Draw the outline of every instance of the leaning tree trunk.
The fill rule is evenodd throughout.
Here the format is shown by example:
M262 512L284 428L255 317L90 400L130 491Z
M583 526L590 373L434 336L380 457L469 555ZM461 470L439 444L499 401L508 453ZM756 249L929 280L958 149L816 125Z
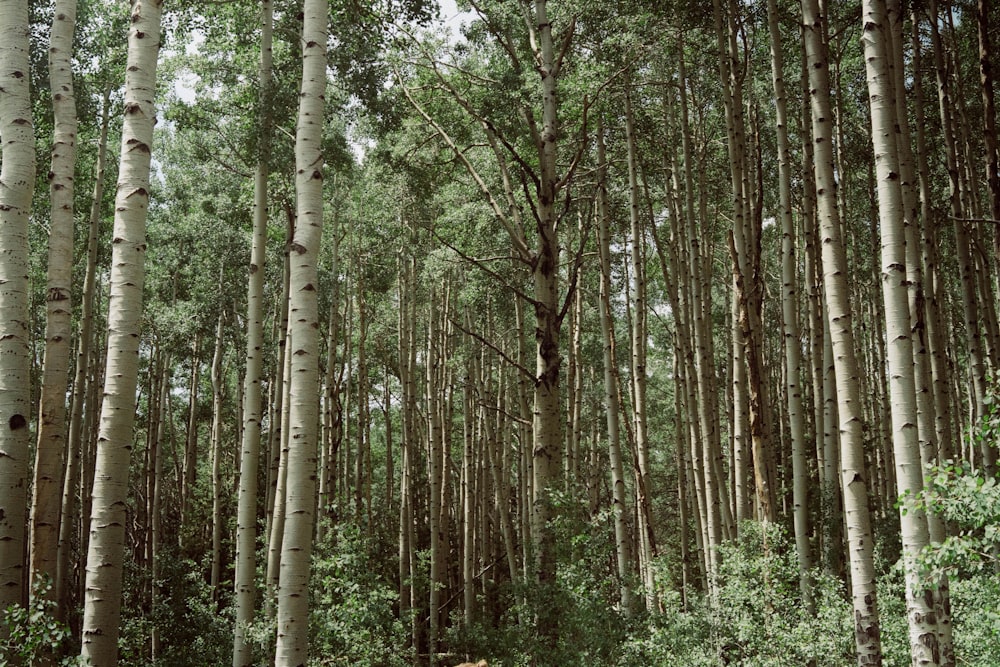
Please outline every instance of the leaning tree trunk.
M81 657L96 667L117 665L129 461L132 444L144 275L145 227L149 198L150 162L154 120L155 73L159 48L161 0L136 0L132 6L126 74L125 113L115 210L104 400L101 412L93 492L87 565Z
M28 3L21 0L0 0L0 135L3 141L0 156L0 263L0 417L0 609L22 602L22 589L26 478L28 470L30 401L29 296L29 261L28 228L35 174L35 155L29 84L29 22ZM0 638L6 635L7 629L0 629Z
M54 125L50 172L50 219L46 300L47 314L32 503L30 566L32 581L39 575L54 580L57 574L58 546L64 452L66 440L66 397L71 347L72 281L74 226L73 210L77 123L71 64L73 37L76 20L76 0L59 0L55 5L50 39L49 70ZM48 596L54 598L55 588Z
M315 486L319 406L317 262L323 223L323 166L322 143L326 81L327 3L321 0L303 0L303 69L295 147L297 212L294 238L290 246L291 274L289 297L291 355L289 400L290 420L284 529L279 576L275 667L291 667L305 664L308 656L309 620L308 590L315 507Z
M818 0L804 0L802 4L804 36L811 93L812 140L814 145L818 213L819 217L827 320L833 350L841 441L841 481L846 524L855 620L855 636L858 665L865 666L881 664L881 645L876 596L871 524L865 475L859 378L849 296L847 264L837 200L837 185L834 175L834 156L832 152L830 89L828 47L825 40L826 16L820 13Z

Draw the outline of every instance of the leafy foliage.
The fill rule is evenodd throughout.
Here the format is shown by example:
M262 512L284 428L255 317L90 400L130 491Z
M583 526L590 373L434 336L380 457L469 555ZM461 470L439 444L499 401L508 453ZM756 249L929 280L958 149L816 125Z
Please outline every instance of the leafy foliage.
M678 599L666 599L666 611L650 616L645 625L637 627L624 646L620 665L714 665L725 664L763 667L796 664L836 667L852 662L853 652L850 608L839 580L814 572L816 615L812 615L799 603L798 574L793 546L781 526L747 522L741 526L740 540L722 546L717 598L694 601L689 610L681 611Z
M380 570L384 563L383 552L354 525L343 523L332 530L329 541L316 547L314 556L311 589L310 645L312 655L309 665L320 666L349 665L363 667L402 667L411 663L405 647L408 630L394 612L399 595L391 582Z
M0 636L0 667L11 665L35 665L46 656L56 654L70 639L72 635L68 627L56 619L55 614L57 604L49 598L52 588L52 582L45 578L40 578L35 581L28 606L14 605L0 611L0 621L6 632ZM76 659L67 657L56 664L65 666L79 664Z

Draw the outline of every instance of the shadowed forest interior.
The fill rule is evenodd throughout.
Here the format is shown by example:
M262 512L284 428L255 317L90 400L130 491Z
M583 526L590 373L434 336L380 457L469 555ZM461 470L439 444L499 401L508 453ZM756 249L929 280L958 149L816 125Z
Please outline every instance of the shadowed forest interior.
M597 2L585 0L431 0L0 0L0 665L187 666L774 666L1000 666L1000 494L996 454L1000 437L1000 177L995 90L1000 9L992 0Z

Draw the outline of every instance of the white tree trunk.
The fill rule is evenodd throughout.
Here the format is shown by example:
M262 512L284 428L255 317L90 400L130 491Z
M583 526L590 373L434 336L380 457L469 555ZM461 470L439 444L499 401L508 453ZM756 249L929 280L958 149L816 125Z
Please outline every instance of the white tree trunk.
M614 345L614 329L611 311L611 279L610 236L609 223L611 215L608 199L606 177L607 173L603 128L599 123L597 141L599 176L597 197L598 201L598 245L601 273L599 307L604 353L604 407L607 426L615 538L621 607L625 616L630 616L635 612L632 592L633 560L633 537L629 521L630 507L627 497L626 485L620 439L620 424L617 370Z
M49 75L52 97L54 127L50 171L50 205L51 211L46 299L47 315L33 490L31 533L31 576L44 575L54 580L57 574L58 542L64 453L66 438L66 400L72 333L71 319L72 307L71 293L74 226L73 210L77 123L71 64L73 36L76 20L76 0L58 0L54 9L49 52Z
M872 538L862 438L861 401L856 353L850 305L846 256L841 234L832 146L832 111L830 103L829 56L825 40L826 18L821 12L818 0L804 0L802 4L804 35L811 94L812 139L814 147L818 213L819 217L827 320L833 352L841 441L841 479L850 565L858 666L881 665L881 645L872 554Z
M144 276L145 228L149 198L150 159L155 116L154 95L162 7L159 0L136 0L132 6L126 74L125 110L115 211L110 284L106 373L98 439L87 562L81 656L95 667L115 666L117 659L129 461L132 445Z
M0 135L2 142L0 153L0 261L0 609L22 602L24 561L25 495L28 466L30 429L30 360L28 318L28 284L29 262L28 226L35 175L35 152L29 86L28 3L22 0L0 0ZM0 636L6 634L6 629L0 629Z
M790 151L787 127L787 100L785 90L777 0L767 0L769 34L771 39L772 83L775 95L776 130L778 155L779 199L779 216L782 232L782 287L781 294L787 407L790 438L792 447L793 487L793 519L800 580L800 590L804 604L810 612L814 611L810 570L812 565L809 518L809 475L804 428L804 419L801 395L801 340L798 319L798 281L795 258L795 230L792 212Z
M243 434L241 445L235 568L236 625L234 630L233 667L250 667L253 658L246 642L247 625L253 621L255 613L256 570L257 504L262 411L263 335L264 266L266 254L268 212L267 183L270 152L270 124L273 6L271 0L263 0L261 4L261 58L258 72L260 89L260 149L254 177L254 201L251 255L248 273L246 368L244 379Z
M323 223L323 158L321 147L323 133L326 81L327 3L321 0L303 0L303 70L296 135L296 190L297 212L294 238L290 246L291 274L289 305L291 340L289 449L285 503L285 523L280 566L277 616L278 630L275 667L295 667L306 663L308 655L308 592L313 531L319 404L317 262Z
M899 125L907 120L897 118L885 31L889 30L884 0L863 0L863 42L872 122L872 133L877 181L881 237L882 289L885 308L886 339L894 455L898 495L917 494L924 488L919 446L908 289L906 271L904 215L897 144ZM936 621L931 595L921 583L917 559L922 548L928 544L927 518L921 509L900 505L900 516L906 585L907 612L912 664L916 667L936 667L939 663Z

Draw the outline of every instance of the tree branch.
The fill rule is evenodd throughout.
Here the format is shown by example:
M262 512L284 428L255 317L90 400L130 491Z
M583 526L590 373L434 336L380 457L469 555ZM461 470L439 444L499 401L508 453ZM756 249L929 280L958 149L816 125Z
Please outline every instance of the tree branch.
M474 338L498 354L506 362L517 369L523 374L534 382L537 382L537 376L532 372L507 355L505 351L481 335L466 328L455 319L448 317L452 324L464 333Z
M531 255L525 241L504 214L493 196L491 191L475 168L449 135L423 108L413 97L409 88L405 86L401 87L406 97L417 112L428 122L451 149L478 186L480 190L487 198L496 217L507 232L518 253L527 261Z

